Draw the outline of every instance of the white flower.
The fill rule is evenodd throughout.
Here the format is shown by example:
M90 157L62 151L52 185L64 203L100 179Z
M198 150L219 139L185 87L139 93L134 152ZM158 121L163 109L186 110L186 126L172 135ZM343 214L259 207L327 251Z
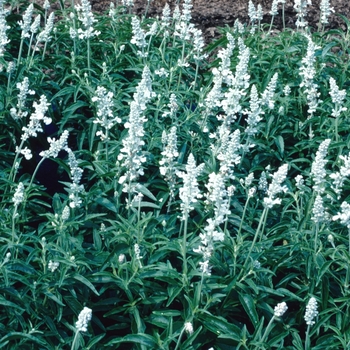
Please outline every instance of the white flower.
M100 136L100 140L104 141L109 139L109 130L113 128L116 123L121 123L121 119L118 117L114 117L112 108L114 107L113 98L113 93L109 91L108 93L104 87L98 86L95 92L95 96L92 98L92 102L97 102L97 116L93 122L93 123L98 124L105 130L103 131L97 131L96 135Z
M31 26L32 16L34 7L32 2L26 10L21 21L18 22L19 25L22 30L21 35L21 39L29 38L30 37L29 33Z
M12 200L15 206L17 206L23 202L24 198L24 186L22 182L21 181L18 185L13 197Z
M332 114L331 115L335 118L339 117L340 116L341 112L345 111L348 109L346 107L342 107L343 102L346 96L346 90L340 90L335 80L331 76L329 80L330 84L330 94L333 102L335 106L332 110Z
M184 327L185 331L191 335L193 332L193 326L191 322L186 322L184 325Z
M255 85L253 85L251 89L250 102L250 110L243 111L248 115L247 121L247 125L248 124L245 130L245 132L249 136L254 137L258 131L258 125L259 123L262 119L261 115L265 113L261 110L261 100L259 99L257 90Z
M42 121L47 125L51 123L51 118L45 116L46 111L47 112L49 104L46 98L43 94L40 98L40 102L39 104L35 102L34 101L33 106L35 110L35 112L31 114L28 126L21 128L24 132L21 137L22 140L25 141L31 136L37 137L37 132L41 132L43 131L42 127L40 123Z
M8 29L12 28L11 27L7 25L6 16L7 14L3 7L3 6L0 2L0 57L3 57L5 51L5 47L10 41L8 38L6 33Z
M320 8L321 12L321 16L320 21L322 24L327 24L328 22L328 18L333 11L334 13L334 8L332 7L330 7L330 1L328 0L321 0Z
M133 16L131 20L133 36L130 42L133 44L134 44L140 49L144 49L146 46L147 48L147 43L145 39L146 35L140 25L140 20L136 17L138 16Z
M311 169L311 174L313 178L314 182L314 184L313 188L316 192L323 193L324 191L324 183L325 183L324 179L326 175L326 171L325 166L327 164L327 160L325 159L327 155L328 148L330 144L331 140L330 139L326 139L321 143L317 152L316 153L315 159L312 164Z
M59 262L53 262L51 259L48 264L48 269L53 273L59 266Z
M198 185L197 177L201 172L204 167L204 164L200 164L197 168L195 160L192 154L190 154L187 163L186 168L186 172L182 172L178 171L177 176L182 178L184 183L182 188L180 188L179 193L180 198L182 202L180 205L183 215L182 219L184 220L190 211L194 210L193 204L197 202L197 199L202 197Z
M312 220L316 223L321 223L325 221L325 209L323 204L323 200L320 194L319 193L316 197L312 211Z
M76 5L76 9L78 13L78 17L79 21L81 21L84 28L84 30L80 28L78 29L78 33L79 39L83 39L85 38L87 39L92 37L97 36L101 33L100 32L94 30L93 25L93 24L98 21L95 19L91 9L91 5L89 1L90 0L81 0L81 5Z
M92 318L92 311L90 308L84 307L84 308L80 313L78 317L78 321L76 323L76 328L78 332L85 332L87 331L88 323Z
M279 0L273 0L271 8L271 11L269 12L271 16L275 16L278 15L278 6Z
M52 157L53 158L57 158L59 152L67 147L67 142L69 134L69 133L66 129L62 134L60 138L57 140L54 138L48 137L47 140L50 145L50 146L49 150L40 152L39 155L44 158Z
M37 41L45 42L49 42L51 40L51 36L50 35L52 31L54 24L54 20L55 16L53 11L49 16L45 27L43 31L39 33L38 38L37 36Z
M334 216L333 216L332 220L334 221L339 220L342 225L345 225L350 231L350 204L346 202L342 202L341 207L341 213L338 212L338 214Z
M314 318L317 317L318 313L317 309L318 307L316 299L313 297L311 297L306 307L306 311L304 317L305 320L307 325L311 325L310 326L315 324Z
M277 172L275 172L272 176L272 181L268 188L267 193L268 197L264 197L264 203L267 208L271 209L275 204L279 204L281 203L281 199L277 198L275 198L277 194L287 191L287 187L282 185L286 178L288 170L288 166L289 165L285 164L279 168Z
M62 221L67 221L69 218L70 214L70 210L68 206L66 205L63 210L61 216Z
M307 98L309 108L308 111L311 117L315 112L319 103L322 102L318 98L320 94L317 89L318 87L316 83L314 83L314 79L316 74L316 70L314 66L316 60L315 51L320 48L314 44L310 36L305 35L308 41L308 45L307 52L306 56L302 60L302 64L299 70L299 74L302 78L302 83L301 81L300 87L305 87L306 98Z
M274 98L277 82L278 77L278 73L275 73L272 78L265 90L262 94L261 97L261 104L264 105L268 106L269 109L273 109L274 107L274 102L275 104Z
M284 302L278 304L277 305L274 309L274 316L278 317L282 317L287 310L288 308L286 303Z
M120 165L126 168L126 174L120 177L119 182L120 184L124 184L123 191L132 193L133 189L129 187L129 183L137 179L139 175L143 175L143 171L142 164L146 161L146 157L142 151L142 147L145 143L143 139L144 134L145 134L143 125L147 120L143 113L146 108L146 105L154 95L152 91L152 82L149 68L146 66L143 71L142 78L136 89L136 93L133 95L134 99L130 105L130 109L129 120L124 125L128 130L128 134L125 139L122 140L123 146L117 159L124 162Z
M163 9L162 13L161 22L161 26L165 28L169 26L170 24L171 18L171 14L170 7L168 3L166 3Z

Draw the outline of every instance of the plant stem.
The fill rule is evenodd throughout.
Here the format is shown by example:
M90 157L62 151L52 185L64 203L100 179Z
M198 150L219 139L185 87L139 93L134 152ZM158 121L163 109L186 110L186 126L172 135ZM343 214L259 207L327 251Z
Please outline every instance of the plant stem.
M309 350L310 348L310 338L309 333L310 329L310 325L308 325L306 333L305 342L305 350Z
M273 315L273 316L268 324L262 337L260 341L262 343L263 343L266 337L270 331L274 320L275 320L275 315ZM261 347L260 346L258 347L257 348L257 349Z
M78 334L79 336L79 331L77 330L75 334L75 335L74 339L72 343L71 350L75 350L75 345L77 340Z
M268 209L269 208L265 207L261 216L260 219L254 238L247 256L242 268L241 273L244 272L250 258L250 256L257 240L260 230L262 225L265 220L265 216L267 216Z

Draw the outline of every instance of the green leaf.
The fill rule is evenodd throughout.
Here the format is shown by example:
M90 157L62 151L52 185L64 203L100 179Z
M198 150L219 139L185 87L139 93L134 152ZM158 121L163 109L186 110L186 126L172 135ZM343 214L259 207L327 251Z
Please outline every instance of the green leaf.
M242 331L237 326L229 322L221 316L217 316L213 315L206 311L201 312L203 313L198 314L198 319L202 321L203 326L218 336L228 336L233 339L239 342L241 339L240 332Z
M61 300L57 298L54 294L48 291L45 291L44 294L49 298L55 302L59 305L64 307L66 305L64 304L63 304Z
M99 294L91 282L87 279L81 275L79 274L74 274L72 277L77 280L84 284L85 285L90 289L98 296L99 296Z
M239 298L242 305L249 317L254 327L254 328L258 326L259 319L258 316L255 306L254 300L251 296L247 294L243 294L239 293Z
M155 339L151 336L146 334L131 334L121 338L117 338L112 340L104 346L108 346L116 344L125 343L127 342L139 344L147 347L150 349L156 349L158 348L158 344Z

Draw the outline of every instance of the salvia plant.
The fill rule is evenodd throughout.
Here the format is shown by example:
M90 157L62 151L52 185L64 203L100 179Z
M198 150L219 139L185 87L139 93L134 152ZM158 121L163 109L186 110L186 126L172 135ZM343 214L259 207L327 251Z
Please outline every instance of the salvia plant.
M0 1L0 202L0 349L213 349L350 349L350 146L348 113L350 103L349 36L350 20L339 14L344 29L328 29L328 20L333 11L331 1L321 1L319 29L309 28L307 21L310 0L294 1L295 29L285 28L284 1L271 1L267 9L253 1L247 2L248 24L239 23L220 29L221 36L209 43L192 20L192 0L165 6L160 18L132 15L133 1L114 2L104 15L93 13L89 0L69 3ZM283 30L275 31L274 20L282 15Z

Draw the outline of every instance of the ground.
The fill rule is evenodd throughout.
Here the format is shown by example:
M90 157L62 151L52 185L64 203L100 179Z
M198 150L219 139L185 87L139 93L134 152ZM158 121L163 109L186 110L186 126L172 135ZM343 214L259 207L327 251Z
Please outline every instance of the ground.
M216 27L228 25L232 25L237 18L244 23L248 23L248 0L192 0L193 8L192 14L193 20L203 31L206 37L214 36L217 34ZM350 20L350 7L349 0L329 0L336 13L329 19L329 28L341 28L346 30L346 26L343 20L339 17L334 15L338 13L345 15ZM308 13L307 20L311 27L318 28L320 16L320 4L321 0L312 0L312 6L308 6ZM182 2L171 0L150 0L149 16L161 16L162 10L167 1L172 9L177 4ZM294 7L293 9L294 0L286 0L285 8L286 26L295 28L296 14ZM271 9L272 0L252 0L256 7L259 2L264 10L264 23L270 23L271 19L269 12ZM109 8L110 4L110 0L91 0L94 11L101 12ZM144 14L147 3L147 0L134 0L134 12L138 14ZM279 29L282 25L282 21L281 14L274 22ZM283 5L279 4L279 15Z

